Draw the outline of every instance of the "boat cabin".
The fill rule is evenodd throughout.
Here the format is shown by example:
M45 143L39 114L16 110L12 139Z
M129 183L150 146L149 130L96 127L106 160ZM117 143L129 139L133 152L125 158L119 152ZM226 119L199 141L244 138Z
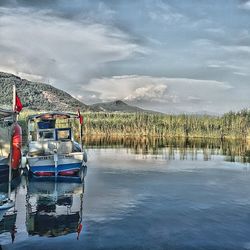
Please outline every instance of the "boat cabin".
M79 144L75 142L74 136L78 133L74 133L75 121L79 117L75 114L56 112L52 113L46 113L35 115L30 116L28 119L28 130L29 152L30 155L44 155L53 154L54 150L57 150L58 153L64 154L68 154L74 152L80 152L81 148Z
M12 111L6 110L0 108L0 162L2 158L7 158L10 152L10 132L11 126L10 126L13 122L13 117L12 117L14 113Z
M28 119L29 141L44 141L53 140L57 141L62 140L74 140L73 135L72 127L75 119L78 118L77 115L73 114L65 113L45 113L47 114L34 115L29 117Z

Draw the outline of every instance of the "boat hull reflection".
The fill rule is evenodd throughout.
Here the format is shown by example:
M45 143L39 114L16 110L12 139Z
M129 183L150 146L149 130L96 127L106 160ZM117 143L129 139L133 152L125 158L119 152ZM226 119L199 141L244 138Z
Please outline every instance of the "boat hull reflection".
M65 235L71 233L77 233L78 226L82 223L82 206L84 190L84 180L79 177L72 178L62 177L53 178L49 177L41 178L35 178L33 175L29 180L27 189L26 202L27 203L26 210L26 227L29 235L36 235L50 237L55 237Z

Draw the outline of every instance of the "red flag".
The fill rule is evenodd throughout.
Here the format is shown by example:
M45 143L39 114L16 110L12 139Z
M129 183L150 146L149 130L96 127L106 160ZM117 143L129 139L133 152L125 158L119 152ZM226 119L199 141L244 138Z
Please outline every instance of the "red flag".
M16 103L15 110L16 112L20 112L22 110L23 106L20 99L16 93Z
M82 224L80 223L77 228L77 240L79 240L79 238L82 228Z
M80 110L78 108L78 117L81 125L82 123L83 125L83 117L80 113Z

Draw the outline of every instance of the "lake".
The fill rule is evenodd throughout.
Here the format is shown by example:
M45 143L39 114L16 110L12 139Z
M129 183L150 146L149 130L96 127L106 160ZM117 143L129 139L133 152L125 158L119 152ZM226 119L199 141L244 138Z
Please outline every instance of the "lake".
M0 214L0 240L2 249L140 249L250 249L250 184L249 145L240 141L202 140L195 140L112 138L89 138L85 143L88 154L88 162L84 182L77 178L68 180L62 179L36 179L23 176L13 182L12 197L16 202L14 209L9 210L7 214ZM77 241L77 228L81 222L82 228ZM7 192L7 186L1 184L1 192Z

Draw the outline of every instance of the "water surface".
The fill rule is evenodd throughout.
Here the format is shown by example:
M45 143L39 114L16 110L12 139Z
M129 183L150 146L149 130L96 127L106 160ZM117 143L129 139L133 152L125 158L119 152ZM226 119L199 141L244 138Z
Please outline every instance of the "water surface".
M23 176L13 187L12 198L16 200L16 208L9 211L9 217L5 216L0 224L0 239L3 249L179 249L250 249L250 172L248 156L248 145L243 143L214 141L206 142L159 142L131 141L132 145L126 141L105 142L91 139L86 145L89 159L87 173L84 182L76 179L70 181L58 180L51 180L37 181ZM2 225L4 220L9 222L11 229L14 222L16 227L13 245L12 242L13 231L5 225L5 233ZM78 241L76 229L80 222L83 226Z

